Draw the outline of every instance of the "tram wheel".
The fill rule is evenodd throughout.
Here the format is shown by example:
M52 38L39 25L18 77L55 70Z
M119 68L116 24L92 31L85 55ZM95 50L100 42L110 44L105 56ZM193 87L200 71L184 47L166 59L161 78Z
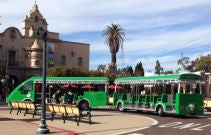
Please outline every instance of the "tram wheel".
M79 105L80 110L87 110L89 108L89 104L88 101L84 100L80 102Z
M32 100L28 99L27 99L23 101L32 102Z
M158 109L158 112L159 116L162 116L160 117L164 116L164 110L162 106L161 105Z
M118 105L117 109L121 112L125 111L124 110L123 105L120 101L120 103L118 103Z

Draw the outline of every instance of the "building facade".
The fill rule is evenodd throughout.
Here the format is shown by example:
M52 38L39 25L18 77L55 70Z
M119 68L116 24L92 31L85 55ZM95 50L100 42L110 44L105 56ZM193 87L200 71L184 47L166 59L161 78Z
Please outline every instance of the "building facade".
M15 83L19 83L23 80L31 76L42 76L43 52L43 47L44 41L40 35L41 32L47 32L47 67L59 66L72 67L77 67L83 70L89 70L89 56L90 44L64 41L59 38L59 33L53 32L48 31L48 26L47 22L40 12L36 3L35 3L29 13L24 19L23 21L22 34L17 28L13 27L6 28L4 32L0 33L0 65L1 71L4 71L5 75L10 82Z

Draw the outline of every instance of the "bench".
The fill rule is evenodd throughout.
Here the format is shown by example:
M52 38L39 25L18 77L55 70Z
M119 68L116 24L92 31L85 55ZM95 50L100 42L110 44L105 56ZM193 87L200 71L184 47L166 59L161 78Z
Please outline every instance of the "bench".
M13 109L14 111L16 108L17 112L17 116L20 111L21 114L21 110L25 110L24 115L25 117L29 110L32 110L33 112L33 119L35 114L36 114L37 108L35 104L33 102L29 101L11 101L10 115Z
M10 104L11 104L10 109L10 115L12 112L12 110L17 110L17 114L16 112L17 116L19 112L21 112L18 102L19 101L11 101Z
M91 110L90 108L86 110L82 110L77 107L79 106L67 104L51 104L47 103L46 106L46 111L51 112L51 121L53 121L55 115L61 115L63 120L63 123L65 123L65 120L70 117L74 117L75 121L76 123L77 121L77 126L79 126L79 122L80 122L82 118L87 117L88 121L89 119L89 124L91 124Z
M206 98L205 100L204 98L204 110L207 111L211 111L211 99L210 98Z

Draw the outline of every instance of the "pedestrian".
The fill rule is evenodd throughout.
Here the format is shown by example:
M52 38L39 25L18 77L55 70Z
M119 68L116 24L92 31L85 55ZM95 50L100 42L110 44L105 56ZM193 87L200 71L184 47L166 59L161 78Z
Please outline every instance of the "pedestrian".
M73 100L73 94L70 90L67 95L67 102L68 104L72 104Z
M55 103L60 104L61 96L61 90L59 90L61 89L57 90L55 94L52 96L55 100Z

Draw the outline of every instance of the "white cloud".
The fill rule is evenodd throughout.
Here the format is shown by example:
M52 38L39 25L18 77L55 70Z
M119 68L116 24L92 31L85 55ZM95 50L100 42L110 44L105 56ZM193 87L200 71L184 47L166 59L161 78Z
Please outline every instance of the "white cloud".
M107 25L113 22L117 22L118 23L122 22L125 27L129 27L137 26L142 28L147 26L162 25L163 22L170 23L177 23L170 17L166 18L161 16L161 14L168 12L177 10L183 8L193 6L197 6L201 4L206 4L210 1L206 0L185 1L181 0L174 1L164 0L141 0L133 0L132 2L129 0L114 0L116 1L110 0L99 1L93 0L81 0L76 1L64 0L61 3L56 0L37 0L38 6L43 15L47 20L49 24L49 29L53 31L59 31L63 33L67 33L79 31L84 31L101 30ZM3 8L0 9L2 16L6 16L11 15L8 17L15 18L18 16L24 18L27 12L28 15L34 1L24 0L17 2L13 0L8 0L0 3ZM177 18L177 21L182 20L186 20L188 16ZM20 29L22 25L18 25ZM12 23L7 22L8 25ZM150 20L150 15L152 17Z
M175 62L183 49L187 51L187 48L199 48L206 44L211 44L211 27L209 26L211 22L211 7L211 0L195 0L189 1L179 0L175 1L165 0L115 0L76 0L78 1L64 0L60 1L56 0L36 0L40 11L46 19L49 25L48 26L49 31L58 32L62 35L67 35L64 40L74 39L70 37L75 34L76 35L80 32L86 34L86 33L95 32L101 35L96 38L92 35L86 35L86 37L81 36L77 38L77 42L86 42L91 44L90 51L91 51L90 66L92 69L98 65L110 62L110 56L108 47L104 43L104 38L101 36L102 32L106 26L112 23L118 23L126 29L126 38L124 44L124 60L118 59L118 65L121 65L122 61L128 65L136 65L141 59L143 65L148 69L154 67L155 63L157 59L167 67L176 67ZM0 31L3 32L8 27L14 26L21 30L22 26L22 21L24 18L30 11L34 3L34 0L22 0L18 1L10 0L1 1L1 7L0 11L1 15L0 21L2 25L0 25ZM192 57L196 57L202 54L207 54L211 51L208 47L206 52L200 52L191 54ZM173 52L178 50L177 54L168 54L168 52ZM121 54L118 52L118 58L121 58ZM102 53L102 57L98 55Z
M211 32L211 27L202 27L200 28L193 29L182 31L161 31L161 32L149 35L145 35L142 33L138 34L140 33L131 34L130 37L131 37L130 41L126 41L124 45L124 50L129 52L129 54L138 52L142 52L145 54L157 54L159 49L159 53L163 53L179 49L181 49L192 46L200 47L202 45L211 43L211 36L210 38Z

